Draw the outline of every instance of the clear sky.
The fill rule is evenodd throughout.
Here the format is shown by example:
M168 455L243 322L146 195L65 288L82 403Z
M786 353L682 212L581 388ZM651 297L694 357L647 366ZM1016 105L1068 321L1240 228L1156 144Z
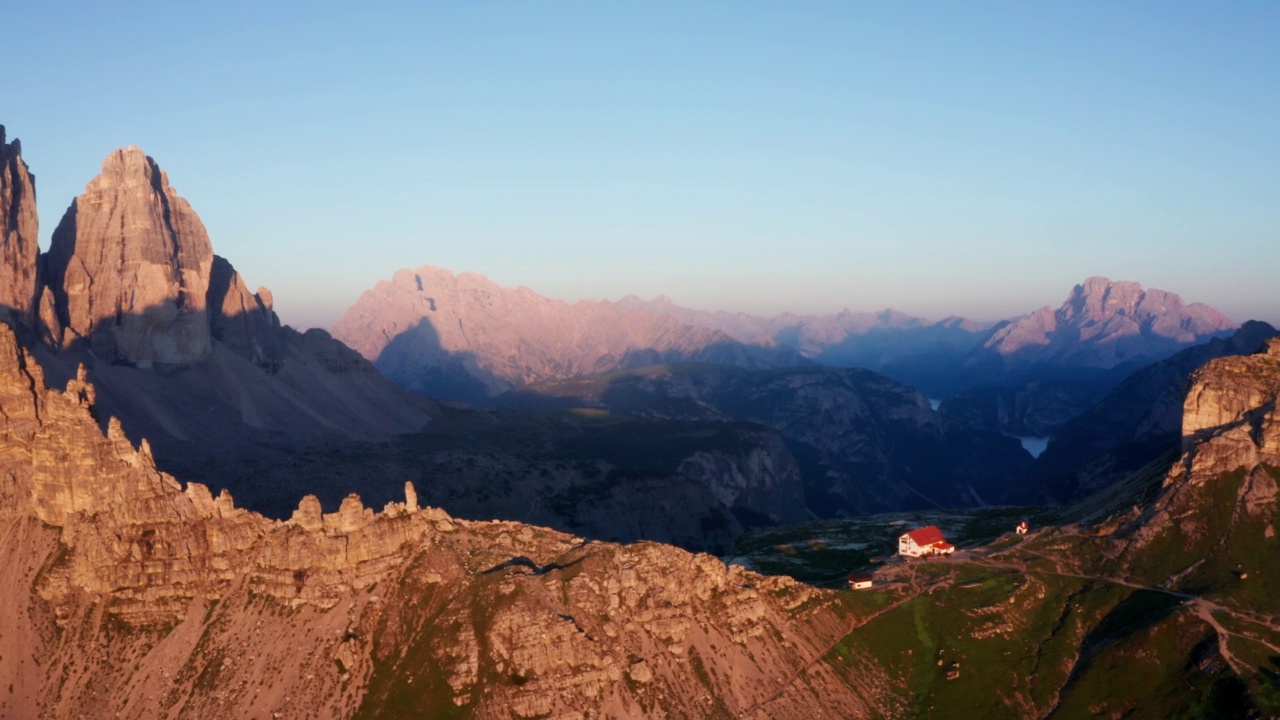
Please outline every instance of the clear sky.
M1061 303L1072 285L1093 274L1136 281L1215 306L1234 320L1280 317L1280 2L890 3L746 2L158 3L6 1L0 117L36 175L43 247L62 213L114 147L137 144L156 159L207 224L216 252L232 261L250 285L270 286L285 323L327 326L368 287L402 267L441 265L569 300L666 293L685 306L769 313L895 308L937 319L950 313L989 320Z

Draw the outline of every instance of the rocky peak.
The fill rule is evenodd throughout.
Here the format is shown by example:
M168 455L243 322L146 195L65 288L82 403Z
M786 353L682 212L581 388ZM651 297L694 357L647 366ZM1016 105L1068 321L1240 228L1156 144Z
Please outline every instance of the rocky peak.
M1139 358L1162 358L1181 348L1204 341L1233 329L1234 325L1224 316L1209 306L1200 303L1186 304L1178 294L1156 289L1145 290L1137 282L1112 280L1095 276L1074 287L1063 304L1056 310L1048 306L1004 326L992 334L985 347L1012 361L1081 365L1106 368Z
M156 162L134 146L114 151L103 163L101 172L72 203L54 232L48 256L49 281L63 333L62 346L84 341L98 358L148 367L156 363L183 364L204 358L210 351L210 330L205 298L209 290L213 251L205 228L189 204L177 194Z
M1132 314L1144 294L1140 284L1130 281L1113 281L1104 277L1095 276L1086 279L1084 283L1074 286L1062 308L1064 314L1098 319L1113 314Z
M240 275L226 259L215 255L213 259L207 302L212 337L226 345L239 355L268 370L279 369L283 354L278 332L280 324L273 310L273 299L269 290L260 287L257 293L251 293Z
M4 125L0 125L0 313L29 325L33 323L37 298L38 219L36 208L34 179L21 156L21 145L17 139L7 143Z

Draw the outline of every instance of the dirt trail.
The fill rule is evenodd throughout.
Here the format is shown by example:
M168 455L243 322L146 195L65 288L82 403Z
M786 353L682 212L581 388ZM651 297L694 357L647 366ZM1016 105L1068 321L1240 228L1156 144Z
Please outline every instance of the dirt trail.
M1214 629L1219 639L1218 652L1236 674L1243 677L1248 666L1236 659L1229 649L1229 639L1232 635L1213 616L1212 608L1206 603L1194 602L1192 605L1197 615Z
M802 675L817 664L857 629L883 615L904 605L922 594L931 590L942 582L941 581L922 587L915 586L915 570L912 566L910 584L914 591L885 607L870 614L859 617L837 640L819 652L807 663L801 666L793 673L780 683L773 693L742 711L738 717L749 717L776 700Z

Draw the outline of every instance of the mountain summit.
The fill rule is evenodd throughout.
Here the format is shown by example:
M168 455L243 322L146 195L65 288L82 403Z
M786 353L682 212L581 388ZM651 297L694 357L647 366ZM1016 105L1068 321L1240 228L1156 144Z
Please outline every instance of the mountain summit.
M1234 330L1235 325L1218 311L1201 303L1186 304L1177 294L1157 289L1144 290L1137 282L1115 281L1102 277L1092 277L1074 287L1061 307L1055 310L1046 306L995 331L983 348L997 353L1007 361L1020 364L1039 362L1063 365L1109 368L1134 359L1158 359L1186 346L1203 342Z
M188 363L208 356L211 345L206 300L214 254L207 232L188 202L178 196L155 161L135 146L114 151L103 163L101 172L72 203L54 232L48 255L48 268L64 345L82 337L98 357L148 366L155 362Z
M29 324L33 322L37 298L38 221L36 212L34 180L21 156L21 145L17 139L7 144L4 125L0 125L0 311L6 311L10 317Z
M134 146L108 154L100 172L66 210L45 255L38 250L34 181L21 158L19 142L5 143L0 129L0 316L58 385L80 376L95 384L100 418L117 417L122 430L131 437L147 437L161 466L225 478L231 461L294 451L313 444L380 439L421 428L435 412L431 403L392 385L357 354L318 329L301 334L279 323L266 288L253 293L227 260L215 255L207 230L189 203L179 196L156 161Z

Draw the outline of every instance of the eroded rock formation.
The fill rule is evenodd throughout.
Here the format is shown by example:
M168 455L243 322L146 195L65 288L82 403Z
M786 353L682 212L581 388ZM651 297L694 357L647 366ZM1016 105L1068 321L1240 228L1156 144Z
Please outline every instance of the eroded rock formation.
M252 292L228 261L214 255L206 230L191 206L177 194L156 162L136 147L117 150L104 159L101 172L72 203L54 233L48 253L38 255L34 187L16 140L0 146L0 317L12 323L58 384L77 376L77 367L98 387L97 405L116 417L131 438L150 437L162 467L196 469L236 459L291 452L315 442L379 440L421 428L430 420L434 404L391 384L369 363L322 331L299 333L279 324L268 289Z
M335 513L324 514L315 498L304 498L289 521L269 521L194 483L183 486L155 468L146 444L135 449L115 426L104 436L93 417L94 389L78 378L63 391L44 390L42 369L0 324L0 671L16 683L0 700L0 715L11 717L367 717L391 715L505 717L705 717L810 718L831 713L883 713L884 675L875 664L857 657L830 663L823 658L855 621L834 593L725 566L720 560L654 544L618 546L508 522L466 522L418 506L415 493L375 514L352 495Z
M1193 374L1183 407L1181 457L1154 485L1146 489L1136 505L1119 516L1117 536L1121 542L1117 556L1128 571L1149 581L1210 597L1231 595L1241 605L1273 613L1280 595L1280 577L1274 573L1274 560L1280 547L1277 525L1280 515L1280 338L1271 338L1258 354L1213 359ZM1239 585L1244 576L1250 579L1246 586Z
M273 296L267 288L259 288L256 293L250 293L241 276L226 259L214 255L208 294L208 306L210 310L210 330L213 338L223 343L235 353L268 370L277 370L282 360L282 351L280 347L280 324L273 310Z
M35 320L37 297L38 220L37 216L34 180L21 156L21 145L17 139L7 143L4 126L0 124L0 312L30 326Z
M101 173L88 184L84 194L74 200L54 232L48 255L49 284L53 290L58 317L64 329L63 346L82 339L99 358L147 367L156 363L183 364L201 360L210 353L210 332L206 304L213 254L207 231L188 203L172 189L164 172L136 146L114 151L103 163Z
M1247 356L1221 358L1210 362L1194 374L1183 408L1182 431L1185 452L1189 455L1190 469L1201 474L1229 472L1241 468L1251 468L1263 464L1280 467L1280 411L1277 407L1277 398L1280 393L1280 337L1268 340L1262 352Z

